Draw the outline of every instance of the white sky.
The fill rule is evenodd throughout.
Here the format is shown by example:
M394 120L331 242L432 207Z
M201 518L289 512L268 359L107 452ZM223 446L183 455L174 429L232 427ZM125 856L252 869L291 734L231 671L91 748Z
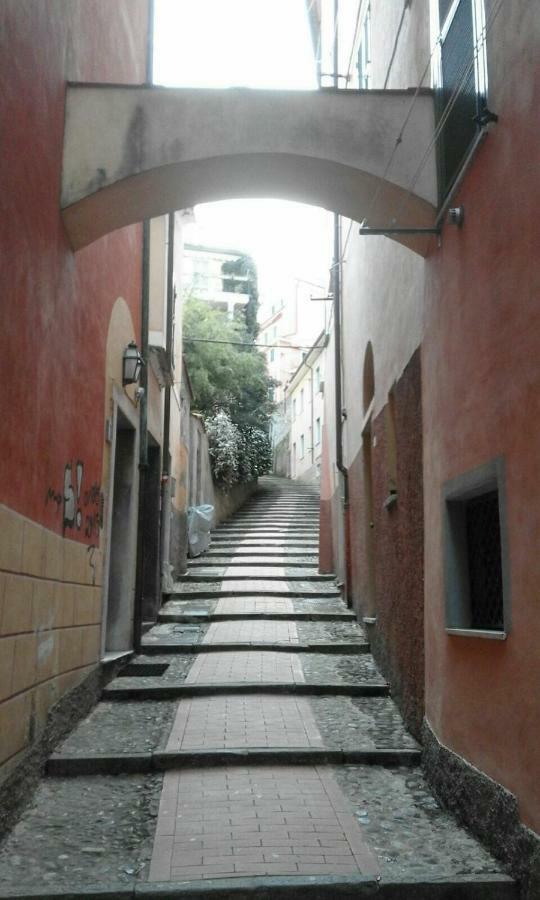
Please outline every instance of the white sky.
M160 84L179 87L227 87L276 88L306 90L316 88L314 59L304 0L156 0L154 47L154 82ZM327 287L331 257L331 215L319 209L291 202L264 199L228 201L197 206L195 211L197 224L186 227L185 241L242 250L253 255L258 268L262 299L285 299L292 286L292 278L297 277Z

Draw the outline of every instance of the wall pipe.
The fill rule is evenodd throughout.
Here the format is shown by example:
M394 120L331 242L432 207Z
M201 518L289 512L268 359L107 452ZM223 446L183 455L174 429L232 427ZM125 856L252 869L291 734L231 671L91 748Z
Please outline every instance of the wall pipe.
M136 653L141 651L144 572L144 533L146 489L146 478L148 467L148 356L149 334L150 266L150 220L143 221L142 247L141 325L141 343L140 350L143 363L139 383L142 390L139 403L139 483L137 529L137 543L133 630L133 643ZM154 0L149 0L148 5L147 43L146 48L146 81L150 86L153 81Z
M339 213L334 213L334 248L332 272L332 282L334 313L334 359L335 381L335 420L336 442L336 466L342 478L343 486L343 507L344 551L345 560L344 573L344 589L345 599L349 604L350 566L350 534L349 489L348 470L344 464L343 457L343 413L342 396L341 347L342 302L341 293L341 225ZM333 50L334 88L339 88L339 44L338 35L339 13L339 0L334 0L334 35Z
M343 446L343 415L342 398L341 343L342 308L340 267L341 239L340 214L334 214L334 254L333 269L334 339L335 402L336 461L336 466L341 476L343 485L343 503L344 553L345 558L344 577L344 590L345 598L349 603L350 565L350 523L348 470L344 463Z
M141 330L141 345L140 350L143 362L139 383L142 390L139 405L139 483L138 506L136 575L133 632L133 642L136 653L141 650L144 572L144 533L146 490L146 478L148 467L148 353L149 315L150 221L146 219L143 223L142 250Z
M165 389L164 407L161 493L161 539L160 558L162 585L168 587L169 580L171 503L170 438L171 387L173 368L173 341L174 291L174 251L175 229L175 213L170 211L168 223L167 268L166 303L166 360L168 379Z

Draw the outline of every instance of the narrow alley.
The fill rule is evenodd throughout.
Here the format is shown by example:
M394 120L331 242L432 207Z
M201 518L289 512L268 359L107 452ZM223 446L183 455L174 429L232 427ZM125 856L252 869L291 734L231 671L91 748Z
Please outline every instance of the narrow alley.
M106 687L100 703L49 758L47 773L33 801L3 847L0 857L0 897L82 897L311 897L460 898L500 900L517 897L517 887L485 850L439 807L422 777L420 748L406 730L373 659L363 631L343 603L333 576L318 574L318 496L313 489L270 476L260 480L258 491L237 514L217 528L205 556L194 560L143 640L144 648Z

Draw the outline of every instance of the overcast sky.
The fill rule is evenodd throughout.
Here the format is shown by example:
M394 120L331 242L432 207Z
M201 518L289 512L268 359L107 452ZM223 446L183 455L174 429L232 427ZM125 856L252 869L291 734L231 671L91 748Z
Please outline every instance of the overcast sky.
M159 84L181 87L224 87L279 88L308 90L316 88L314 59L304 0L184 0L156 0L154 59L154 81ZM237 200L196 206L196 225L186 227L186 241L230 247L252 253L258 266L262 294L285 296L290 289L291 278L298 277L327 287L331 253L331 216L326 212L300 204L274 200Z

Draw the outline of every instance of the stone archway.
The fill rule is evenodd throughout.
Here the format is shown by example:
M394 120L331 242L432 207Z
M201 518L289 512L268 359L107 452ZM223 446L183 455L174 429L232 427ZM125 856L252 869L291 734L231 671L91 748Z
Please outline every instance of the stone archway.
M176 209L214 200L250 197L280 197L320 206L361 222L369 214L371 224L390 225L399 209L400 223L425 227L433 223L436 198L436 167L431 155L411 193L410 189L419 162L431 140L434 118L432 93L420 91L411 110L412 91L280 91L180 89L105 85L70 85L67 96L61 205L64 219L73 248L78 249L117 228ZM401 234L398 239L418 252L425 253L425 239ZM408 122L389 172L385 170L407 115Z

